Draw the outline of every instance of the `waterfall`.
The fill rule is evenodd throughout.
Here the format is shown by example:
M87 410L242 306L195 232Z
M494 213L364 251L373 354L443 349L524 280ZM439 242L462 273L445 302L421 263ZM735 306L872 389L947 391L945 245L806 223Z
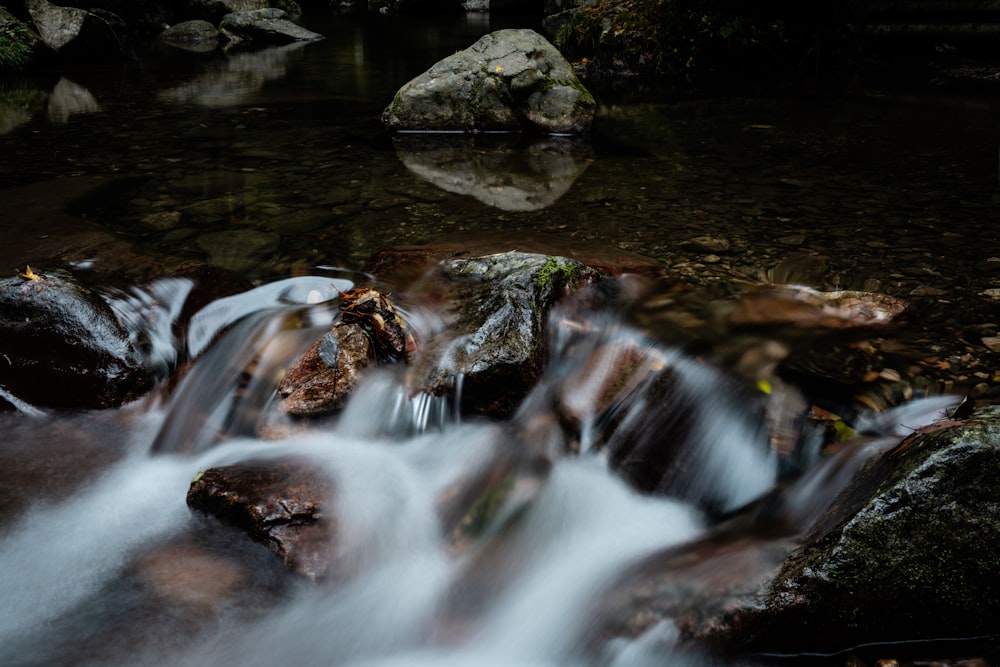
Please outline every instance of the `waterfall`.
M698 664L700 658L671 653L677 631L667 618L634 639L598 641L601 597L622 573L652 555L704 537L713 519L706 510L729 512L769 492L778 474L758 406L744 400L724 372L669 348L609 315L580 337L554 332L549 363L514 419L488 420L459 415L460 397L415 393L398 367L373 368L336 417L295 422L275 416L274 388L281 371L335 320L336 291L348 285L324 279L274 284L212 305L194 317L184 342L192 366L169 398L126 407L105 447L111 452L96 475L49 490L39 485L37 498L5 521L0 548L0 663L6 666L79 665L269 665L381 667L431 665L522 666ZM335 527L336 577L316 583L286 572L274 554L238 530L190 511L184 500L191 481L207 468L290 457L305 462L334 489L325 501ZM786 496L802 516L817 511L808 499L821 486L828 495L845 482L835 468L805 476ZM622 345L645 358L616 400L599 403L594 392L602 375L620 369ZM20 446L41 438L62 415L24 421L9 439ZM665 463L653 479L641 483L630 463L652 451ZM97 421L89 433L61 446L94 446ZM117 306L149 307L149 300L135 292ZM493 504L473 532L470 518L487 499ZM161 297L187 293L181 285L155 292ZM555 435L564 426L576 436Z

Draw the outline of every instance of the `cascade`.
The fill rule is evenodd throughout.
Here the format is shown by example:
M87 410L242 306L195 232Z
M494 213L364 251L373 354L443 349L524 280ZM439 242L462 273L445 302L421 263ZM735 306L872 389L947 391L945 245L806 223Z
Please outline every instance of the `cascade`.
M187 374L169 395L120 409L114 449L99 472L48 498L44 493L5 525L0 544L0 663L6 665L276 665L628 665L663 664L677 633L665 621L637 639L594 643L601 594L621 573L650 555L703 538L713 520L709 511L732 512L769 492L779 473L759 407L728 390L722 372L653 341L609 312L595 318L586 336L569 337L554 325L549 365L514 417L503 423L459 415L460 398L413 394L402 371L382 367L367 375L338 416L301 425L280 424L263 438L260 426L274 417L274 387L279 373L335 319L337 294L351 284L312 277L270 285L209 306L193 319L178 356L191 358ZM328 502L336 527L337 577L310 583L285 572L271 553L239 532L192 513L184 502L190 481L209 467L292 457L303 460L333 484ZM651 364L636 376L629 399L599 410L583 380L620 362L611 352L621 340L638 341ZM807 474L786 493L785 501L803 522L840 488L857 461L843 460ZM642 492L629 482L628 458L667 434L675 434L675 457L683 471L668 467ZM531 431L530 424L568 419L553 412L553 398L570 385L575 389L577 454L552 456L551 431ZM474 532L466 530L467 512L443 510L446 500L477 493L477 481L500 477L498 506ZM25 443L50 425L29 411L16 417L36 425L11 431L11 438ZM176 284L158 291L158 299L183 298L186 290ZM656 393L657 377L666 369L672 377L669 393ZM699 659L677 653L669 664L696 664ZM117 305L149 306L134 294ZM951 403L939 401L922 409L931 414ZM675 404L657 403L666 394Z

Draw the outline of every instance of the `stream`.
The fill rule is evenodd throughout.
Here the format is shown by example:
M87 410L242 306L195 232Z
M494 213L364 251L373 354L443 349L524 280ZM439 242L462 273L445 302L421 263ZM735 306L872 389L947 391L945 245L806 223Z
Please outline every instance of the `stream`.
M891 350L918 405L934 415L967 393L995 401L1000 380L1000 238L1000 96L876 89L809 97L670 97L653 90L592 89L600 104L593 135L585 139L508 137L389 137L378 118L400 85L492 29L518 26L517 19L471 14L444 22L365 14L305 17L307 26L327 36L322 42L250 52L185 52L160 44L142 45L136 62L73 65L0 81L7 105L0 128L0 256L11 273L58 260L120 300L125 290L160 309L159 326L149 331L162 364L192 357L183 381L113 411L61 411L5 398L13 409L0 412L0 664L11 667L110 665L590 666L705 665L710 659L676 648L676 629L664 621L638 637L593 640L602 628L597 605L617 577L648 556L698 542L713 525L705 502L729 512L768 493L781 474L757 411L718 390L731 358L720 354L717 369L688 356L689 338L657 341L698 407L684 450L691 482L682 493L653 496L634 491L581 434L581 455L557 457L545 474L526 475L475 543L458 545L439 520L441 496L504 457L517 457L513 426L556 418L544 390L588 363L550 331L551 356L514 422L469 418L445 398L412 399L400 374L383 370L366 377L340 415L313 427L264 438L259 430L273 408L274 378L338 317L338 293L367 280L381 280L410 313L434 312L407 273L364 274L376 252L401 246L542 248L553 254L653 259L692 298L673 302L693 318L746 283L804 284L819 290L859 289L905 299L911 307ZM265 546L189 510L184 499L192 480L207 468L291 456L306 460L332 482L341 578L319 584L291 574ZM188 293L170 273L204 261L245 276L255 287L236 300L206 305L179 336L170 329ZM799 521L819 511L845 480L824 484L828 471L817 467L792 492ZM609 336L641 325L610 311L599 320ZM899 425L889 409L886 433Z

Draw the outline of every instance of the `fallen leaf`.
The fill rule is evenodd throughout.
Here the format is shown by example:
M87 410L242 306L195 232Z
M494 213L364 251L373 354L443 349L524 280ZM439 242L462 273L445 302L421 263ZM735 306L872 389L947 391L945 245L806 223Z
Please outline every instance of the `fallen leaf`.
M19 277L37 282L41 280L45 277L43 275L37 274L31 269L30 265L26 265L26 269L24 273L18 273Z

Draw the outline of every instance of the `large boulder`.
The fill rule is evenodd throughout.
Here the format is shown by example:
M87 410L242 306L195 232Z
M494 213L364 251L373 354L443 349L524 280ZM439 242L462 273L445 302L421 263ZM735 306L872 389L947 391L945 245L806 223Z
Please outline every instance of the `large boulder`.
M145 363L147 342L142 335L124 329L110 306L99 293L80 284L68 274L53 270L40 274L28 269L23 275L0 280L0 310L4 315L0 320L0 385L16 397L35 405L98 408L117 406L146 392L152 386L153 378Z
M0 71L7 69L18 69L52 54L52 51L37 33L4 8L0 6L0 31L5 37L5 57L0 64ZM0 119L0 135L6 131L4 127L7 123ZM1 107L8 106L0 102Z
M872 642L920 640L991 634L1000 611L1000 405L981 409L962 422L942 420L915 433L889 452L872 460L825 513L772 581L760 605L748 605L735 614L724 632L717 628L706 636L740 650L837 650Z
M505 29L485 35L469 48L446 58L403 86L383 114L383 123L392 131L530 131L546 133L579 134L589 132L597 103L575 75L571 66L555 47L539 34L529 29Z
M120 20L105 11L101 15L81 9L53 5L45 0L26 0L25 6L41 38L45 44L62 56L88 59L125 58L126 52L122 41L123 35L118 34L112 22L120 26Z

